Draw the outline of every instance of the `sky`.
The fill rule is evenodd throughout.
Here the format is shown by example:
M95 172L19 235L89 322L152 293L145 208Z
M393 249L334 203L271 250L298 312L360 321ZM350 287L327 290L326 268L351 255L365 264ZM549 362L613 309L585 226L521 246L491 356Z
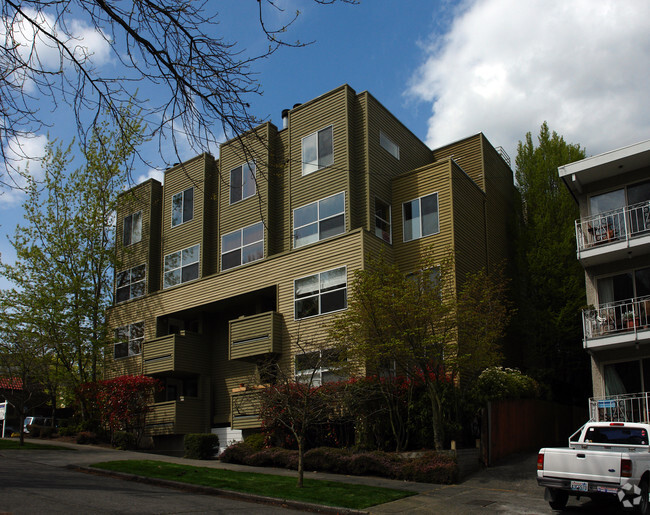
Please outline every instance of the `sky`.
M252 66L264 94L248 97L252 113L281 127L281 110L305 102L346 83L359 93L367 90L424 142L435 148L482 131L494 146L502 146L514 162L518 142L530 131L535 139L544 120L569 143L579 143L590 156L650 138L650 3L646 0L399 0L361 0L357 6L341 3L325 6L306 0L275 0L282 11L272 11L268 20L280 24L300 10L300 14L285 36L288 41L311 42L302 48L284 48ZM220 2L209 0L206 8L218 11L215 36L235 43L245 56L260 51L268 45L256 22L257 1ZM20 221L21 192L13 190L0 195L0 252L4 261L13 259L6 237ZM120 69L103 41L81 19L74 26L86 44L94 66ZM54 123L49 129L50 137L70 138L72 124L64 104L54 113L44 110ZM160 176L164 163L155 146L148 150L148 164L132 173L136 181ZM46 141L46 133L36 134L27 144L37 153ZM181 146L181 159L190 159L195 153ZM30 163L31 173L39 175L38 163Z

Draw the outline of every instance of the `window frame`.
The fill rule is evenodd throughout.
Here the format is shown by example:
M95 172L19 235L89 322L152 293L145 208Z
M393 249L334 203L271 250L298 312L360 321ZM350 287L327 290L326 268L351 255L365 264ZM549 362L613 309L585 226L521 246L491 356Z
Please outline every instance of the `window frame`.
M139 210L124 217L123 222L123 246L125 247L139 243L142 239L142 210ZM133 220L136 215L138 215L139 227L139 237L136 241L134 238L134 227ZM130 219L129 226L129 243L126 242L127 224L127 219Z
M346 233L346 196L345 191L339 192L298 207L292 210L292 248L296 249ZM322 218L321 217L321 203L327 200L340 195L343 195L343 210ZM343 216L342 231L325 237L321 237L321 223L335 218L342 215ZM300 245L296 245L296 231L310 226L316 224L317 228L317 239ZM296 211L307 208L312 205L316 205L316 217L314 220L297 227L296 226Z
M201 248L200 243L174 252L172 252L164 256L163 261L163 289L172 288L196 280L200 278ZM196 261L192 261L186 264L183 264L183 252L187 251L198 247L197 257ZM193 266L191 265L197 264L197 277L183 281L183 270L188 267ZM165 260L175 254L180 254L179 263L180 266L166 270ZM178 283L166 285L166 278L167 274L180 270L180 279Z
M334 163L334 125L332 124L315 131L305 136L301 140L301 175L306 176L333 165ZM321 163L320 152L320 140L319 136L323 131L331 130L331 154L326 154L331 156L331 161ZM316 161L315 166L312 161L307 161L305 158L305 141L315 136L316 144ZM316 168L310 170L309 168L314 167Z
M432 193L428 194L402 203L402 232L403 242L407 242L435 235L440 233L440 214L439 195L437 191ZM436 202L436 230L430 233L424 234L424 229L423 222L424 218L422 214L422 200L435 196ZM415 236L408 239L406 237L406 215L405 210L407 205L417 201L418 202L419 236ZM411 220L415 220L414 216Z
M294 321L303 320L341 311L345 310L348 306L347 299L347 289L348 283L347 266L344 265L294 279L293 283L294 313ZM340 291L344 291L344 307L322 312L322 300L323 296ZM337 285L336 287L325 290L322 289L322 275L339 270L343 270L343 275L345 279L345 283L342 287ZM296 284L300 281L315 277L318 279L318 291L315 293L311 292L301 296L297 297ZM297 306L298 303L313 298L318 298L318 312L307 316L298 317Z
M379 197L375 196L374 213L375 211L375 223L374 227L375 231L375 236L392 245L392 204L385 202ZM387 240L383 236L379 236L377 233L378 228L377 221L380 220L388 225L389 233L389 239ZM388 211L389 219L387 220L382 219L377 213L377 202L381 202L383 204L388 207Z
M230 181L229 184L229 205L232 205L252 197L257 193L256 172L256 163L253 161L249 161L231 169L229 176ZM239 169L242 169L240 174L241 184L237 187L239 188L240 198L233 200L233 172ZM244 187L249 181L252 181L252 192L250 192L244 197ZM247 180L244 176L244 171L246 167L251 177Z
M125 302L133 299L143 297L146 293L146 284L147 274L146 263L144 263L116 273L115 280L115 304ZM132 276L134 270L141 267L144 267L143 278L134 282ZM123 286L118 287L119 282L118 277L122 274L127 272L129 273L129 279L128 283L121 285ZM134 296L132 292L133 285L143 283L143 290L141 295ZM119 300L118 290L129 288L129 294L127 299Z
M382 131L380 130L379 140L380 146L386 150L391 155L398 160L400 160L400 146L396 143Z
M183 190L172 195L171 210L171 228L177 227L193 220L194 216L194 186ZM181 221L175 223L174 218L174 199L180 195L181 197ZM185 208L186 198L186 194L188 191L192 191L192 211L190 216L186 220L185 218L186 206Z
M142 353L142 347L144 340L144 332L145 330L144 321L140 321L115 328L115 341L113 345L113 360L124 359L143 354ZM116 353L117 346L126 344L127 350L126 355L117 356ZM133 337L135 326L141 326L141 336ZM126 340L119 338L118 334L120 330L125 330L125 332L128 336ZM132 352L132 346L133 342L138 342L138 352Z
M220 258L220 265L221 271L231 270L240 266L264 259L265 245L265 228L263 222L260 221L230 232L221 236ZM245 262L243 262L244 254L243 250L248 247L249 248L256 244L262 242L262 257ZM260 240L255 240L249 244L244 244L244 231L256 226L261 224L262 236ZM223 257L238 250L240 251L239 264L224 268ZM228 250L227 252L224 252L224 239L237 233L240 233L239 240L239 246Z
M294 379L297 383L301 383L301 378L306 376L308 380L311 379L311 386L318 387L324 384L339 381L346 377L334 373L335 368L330 365L336 359L337 351L333 348L327 349L322 349L295 354L293 358L294 370ZM317 368L306 368L298 370L298 358L306 356L317 356L314 363L321 365ZM331 373L334 379L323 382L323 374ZM327 357L325 354L332 355ZM306 381L304 384L308 384Z

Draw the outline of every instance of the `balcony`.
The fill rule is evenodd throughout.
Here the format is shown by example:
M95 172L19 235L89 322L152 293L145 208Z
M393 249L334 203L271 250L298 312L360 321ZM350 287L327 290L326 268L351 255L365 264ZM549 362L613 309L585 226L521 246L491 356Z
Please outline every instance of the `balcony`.
M143 373L147 375L178 372L195 373L205 373L210 362L203 336L199 334L181 330L180 334L174 334L168 335L143 342Z
M232 416L231 425L232 429L246 429L257 428L261 426L261 421L259 417L260 397L260 391L264 387L258 387L235 389L232 391L231 402L231 412Z
M153 404L152 409L147 415L146 424L146 434L150 436L195 433L206 432L205 418L207 413L203 405L203 400L199 398L190 398L186 397L179 400L162 402Z
M272 311L264 313L230 320L229 325L229 359L247 359L270 353L281 353L282 314Z
M628 257L633 252L637 255L650 253L650 200L620 209L577 220L575 225L577 244L577 257L585 267L614 261Z
M595 349L599 350L621 346L646 342L650 343L650 296L613 303L605 304L593 309L583 310L584 347L588 349Z
M597 422L633 422L646 423L650 422L650 392L640 392L640 393L613 395L602 397L589 398L589 405L590 421Z

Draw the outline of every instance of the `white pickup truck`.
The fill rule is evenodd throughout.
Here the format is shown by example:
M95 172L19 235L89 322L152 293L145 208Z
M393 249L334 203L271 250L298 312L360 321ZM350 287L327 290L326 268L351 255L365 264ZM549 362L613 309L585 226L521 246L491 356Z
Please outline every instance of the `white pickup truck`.
M560 510L566 506L569 496L582 497L617 496L625 507L634 507L639 514L650 515L649 489L650 477L650 424L623 422L589 422L569 438L569 448L543 448L539 451L537 463L537 480L539 485L546 487L545 498L553 509Z

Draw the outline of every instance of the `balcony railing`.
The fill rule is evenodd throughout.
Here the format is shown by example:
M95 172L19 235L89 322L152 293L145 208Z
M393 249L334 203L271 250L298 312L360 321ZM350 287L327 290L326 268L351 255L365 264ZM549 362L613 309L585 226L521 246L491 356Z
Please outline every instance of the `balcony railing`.
M167 373L179 371L183 372L200 373L205 372L209 362L209 356L203 335L182 330L180 334L172 334L150 340L144 342L142 354L145 374Z
M588 309L583 311L583 320L584 334L587 339L595 338L628 332L636 332L650 327L650 296L631 299L625 301L601 305L593 309Z
M599 422L607 421L618 422L639 422L648 423L650 420L650 416L649 392L641 392L641 393L614 395L602 397L594 397L589 400L589 405L590 421Z
M596 246L628 240L643 235L650 235L650 201L640 203L575 221L577 244L579 252Z
M146 433L150 435L183 434L187 433L202 432L206 430L204 422L205 414L205 407L203 401L199 398L184 397L180 400L162 402L153 404L150 411L147 416L146 429Z

